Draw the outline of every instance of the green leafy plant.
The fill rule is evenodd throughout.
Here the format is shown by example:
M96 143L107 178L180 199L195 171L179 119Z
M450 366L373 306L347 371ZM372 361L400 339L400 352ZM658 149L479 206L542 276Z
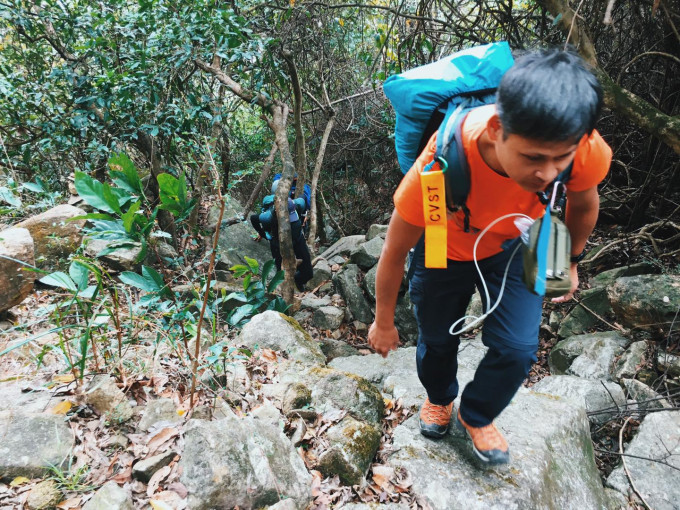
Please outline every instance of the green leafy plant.
M263 264L261 271L258 261L249 257L244 257L246 265L235 265L230 268L236 278L243 278L243 291L233 292L224 297L224 302L233 299L245 303L230 312L226 319L229 324L236 327L240 327L247 323L252 316L264 310L275 310L284 313L289 307L281 297L271 295L283 281L285 274L283 270L276 271L274 260L270 260Z

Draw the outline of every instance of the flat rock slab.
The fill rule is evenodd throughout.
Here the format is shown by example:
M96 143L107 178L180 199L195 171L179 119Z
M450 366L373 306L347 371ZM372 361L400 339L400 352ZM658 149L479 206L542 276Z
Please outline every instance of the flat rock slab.
M670 410L648 414L644 419L636 435L628 446L623 448L625 454L639 457L626 457L626 464L636 488L651 507L657 510L669 510L679 508L680 496L679 472L680 468L680 410ZM626 495L631 492L629 481L621 464L612 472L607 481L608 486Z
M605 495L594 460L587 419L582 408L548 397L521 391L496 422L510 444L511 461L508 466L489 468L480 465L466 437L455 429L441 441L434 441L421 436L418 427L418 417L414 416L395 429L393 447L396 451L389 460L390 465L407 469L412 475L414 493L425 498L435 510L472 509L497 510L537 508L592 509L605 507Z
M244 508L259 508L276 503L283 498L290 498L294 500L298 508L304 508L311 500L311 478L302 460L287 437L276 427L248 417L240 419L235 416L216 421L190 420L185 435L185 447L180 464L182 470L181 481L188 490L188 507L195 510L239 507Z
M414 493L426 499L433 509L503 509L554 508L577 509L606 508L606 497L595 463L584 404L579 404L551 396L536 394L522 388L496 422L510 443L511 461L508 466L489 469L481 466L466 437L455 430L441 441L430 440L420 434L416 414L394 430L393 453L388 461L390 465L407 469L412 475ZM392 351L386 359L376 355L339 358L330 363L331 367L361 375L395 398L402 398L405 406L420 406L426 395L416 376L415 357L416 347ZM476 367L486 352L480 338L460 343L458 381L462 389L472 378Z
M51 466L60 466L66 461L74 446L74 439L70 429L64 420L64 416L44 414L37 414L33 415L4 412L0 414L0 478L12 478L19 476L34 478L43 476Z
M332 367L347 372L359 375L371 382L384 393L395 399L401 398L404 407L419 407L424 401L427 395L419 380L416 370L416 347L406 347L389 353L388 357L384 358L378 354L352 356L335 359L328 364ZM474 378L474 370L481 360L486 352L486 348L478 337L472 340L465 340L460 343L458 360L459 364L458 379L461 388Z

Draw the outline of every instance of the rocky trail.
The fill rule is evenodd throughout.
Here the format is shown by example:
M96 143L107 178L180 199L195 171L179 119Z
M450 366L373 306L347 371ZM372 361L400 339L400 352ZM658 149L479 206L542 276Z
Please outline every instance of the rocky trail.
M192 408L190 367L185 346L168 341L157 316L137 320L133 338L119 350L102 344L88 361L85 374L68 369L68 328L56 328L47 319L61 300L55 289L17 279L16 268L2 258L3 287L17 292L3 303L6 317L0 328L0 509L155 509L264 508L279 509L370 508L402 509L509 508L678 508L680 457L680 361L677 312L680 301L680 276L660 273L649 263L623 265L592 277L576 303L547 307L538 360L527 382L497 422L511 445L512 462L506 467L487 469L478 463L466 439L455 430L439 443L419 435L416 411L425 396L415 371L416 328L407 291L399 299L397 321L404 345L384 359L368 350L364 336L373 317L376 265L384 240L385 226L374 225L366 235L342 238L315 260L315 277L289 317L270 310L256 315L240 330L222 325L202 336L198 391ZM41 240L27 227L0 231L0 253L32 263L54 260L48 249L36 257ZM486 350L475 333L461 342L459 380L463 388ZM102 338L115 345L116 328L110 321L101 323ZM247 237L229 228L223 234L226 240ZM222 269L224 288L239 285ZM191 291L190 286L173 288L177 296ZM14 235L23 235L27 242L14 243Z

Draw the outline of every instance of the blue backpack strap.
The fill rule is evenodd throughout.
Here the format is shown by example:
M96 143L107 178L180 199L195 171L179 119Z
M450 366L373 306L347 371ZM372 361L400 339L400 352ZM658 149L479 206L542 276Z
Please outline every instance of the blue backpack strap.
M443 158L448 166L446 174L446 195L447 207L452 210L462 209L464 213L464 231L469 233L469 220L470 212L466 205L466 200L470 190L470 180L469 169L462 142L462 126L467 114L473 107L473 98L467 96L466 98L450 101L444 118L438 131L435 158Z

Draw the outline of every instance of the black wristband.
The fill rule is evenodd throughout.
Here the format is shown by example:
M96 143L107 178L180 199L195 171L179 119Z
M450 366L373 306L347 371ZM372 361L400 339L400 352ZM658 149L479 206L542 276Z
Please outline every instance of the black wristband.
M584 248L582 252L580 254L573 256L570 257L570 262L573 263L578 263L585 258L586 254L586 249Z

